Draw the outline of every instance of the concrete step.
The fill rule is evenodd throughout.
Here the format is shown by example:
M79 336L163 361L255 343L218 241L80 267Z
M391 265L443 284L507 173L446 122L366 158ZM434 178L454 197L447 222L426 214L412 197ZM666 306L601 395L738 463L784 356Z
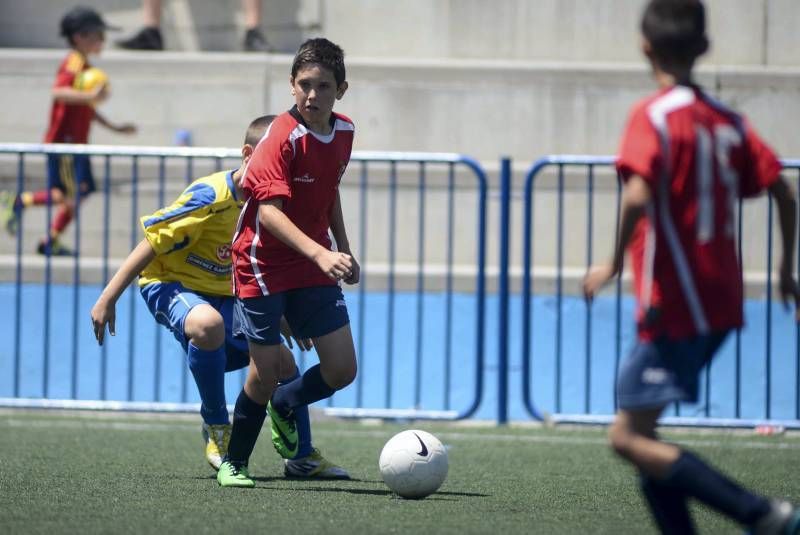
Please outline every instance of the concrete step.
M644 64L568 64L513 61L362 58L348 58L349 90L336 109L354 119L356 126L355 148L361 150L443 151L465 153L483 161L496 162L501 154L520 162L529 162L547 153L614 154L630 105L655 89ZM257 115L281 112L293 104L287 83L292 56L219 53L134 53L109 51L97 62L110 76L112 96L100 109L110 120L135 122L141 127L137 136L123 137L94 126L91 142L103 144L172 145L177 130L189 129L197 146L235 146L241 142L245 126ZM747 114L763 135L784 157L800 155L800 140L795 131L800 121L800 68L730 67L706 67L700 70L697 80L724 101ZM0 98L7 103L0 125L0 142L37 142L44 136L50 104L49 89L63 50L0 49Z
M402 2L377 2L373 0L263 0L263 26L271 42L282 52L293 53L305 37L323 34L343 46L350 57L477 59L574 62L640 62L638 28L644 0L505 0L496 3L483 0L406 0ZM704 63L712 65L798 66L800 4L795 0L706 0L712 48ZM187 0L163 0L162 29L168 49L183 51L241 51L243 24L240 0L191 1ZM50 0L46 2L2 2L0 22L0 46L25 47L59 47L64 45L56 30L60 16L75 3L71 0ZM108 20L130 32L141 26L141 0L84 0L106 15Z

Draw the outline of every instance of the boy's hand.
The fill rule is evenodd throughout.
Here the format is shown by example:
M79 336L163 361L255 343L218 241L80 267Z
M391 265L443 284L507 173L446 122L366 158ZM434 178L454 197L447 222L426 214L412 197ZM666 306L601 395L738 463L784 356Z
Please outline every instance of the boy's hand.
M286 341L288 348L293 349L292 339L294 339L300 349L304 351L312 350L313 346L313 340L300 338L295 337L286 319L282 315L280 322L280 331Z
M344 282L349 285L353 285L358 283L360 279L360 266L354 257L351 256L352 265L349 273L343 279Z
M607 263L593 266L589 269L583 280L583 290L585 299L590 302L601 289L617 274L612 263Z
M792 274L790 266L789 268L781 268L780 273L779 290L785 308L788 310L791 299L794 303L795 307L795 315L796 321L800 321L800 288L797 283Z
M130 123L123 123L114 127L114 131L120 133L130 135L137 133L137 128L134 124Z
M105 326L108 325L108 329L111 336L115 336L115 304L106 302L102 297L95 304L91 311L91 315L94 333L99 345L103 344L105 333Z
M331 279L337 281L342 280L352 275L352 270L353 264L351 256L344 253L331 251L323 249L315 259L317 266Z

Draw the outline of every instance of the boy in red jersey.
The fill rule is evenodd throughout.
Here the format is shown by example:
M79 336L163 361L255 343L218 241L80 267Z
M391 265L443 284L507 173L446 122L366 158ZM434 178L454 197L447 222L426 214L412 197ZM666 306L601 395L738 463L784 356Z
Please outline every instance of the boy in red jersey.
M71 49L59 68L52 89L53 100L45 143L66 143L83 144L88 143L90 125L93 120L114 131L125 134L133 134L137 129L131 124L113 124L94 108L109 97L107 83L98 84L91 92L76 88L76 80L82 72L91 68L88 57L100 54L104 41L105 30L110 28L95 10L85 7L75 7L64 15L60 24L61 35L67 39ZM51 225L49 236L41 241L38 247L39 254L68 255L73 253L59 243L59 238L73 217L76 203L82 200L95 189L89 157L85 155L65 155L49 154L47 159L48 189L35 192L23 192L15 197L4 194L2 212L3 225L9 233L15 234L20 211L27 207L52 203L59 206Z
M638 342L620 371L616 388L620 409L608 433L613 450L640 470L642 492L662 533L688 534L696 532L686 502L693 497L748 527L755 533L796 533L800 527L800 513L785 501L772 501L747 491L686 450L659 440L656 433L657 419L670 402L697 400L699 375L732 330L742 327L743 282L737 254L735 217L740 197L753 197L766 190L777 204L784 252L780 267L780 291L783 299L797 301L800 294L792 273L796 204L789 186L780 176L781 164L743 117L708 96L691 80L694 61L707 50L704 7L699 0L650 0L642 19L643 51L651 64L660 91L632 107L616 166L624 184L619 233L612 261L592 268L584 280L584 294L590 300L604 284L621 272L625 247L630 248L637 299Z
M349 320L339 281L353 284L359 281L359 266L351 254L344 224L338 186L350 158L355 127L349 119L333 112L335 100L341 99L348 87L342 49L324 38L306 40L297 52L292 65L290 83L296 106L273 121L244 171L242 186L246 198L232 244L234 290L237 300L234 309L234 333L246 336L252 363L245 385L236 402L228 453L217 475L220 486L254 487L247 465L269 407L274 447L285 459L295 456L298 445L293 409L324 399L352 382L356 374L356 360ZM280 360L280 318L284 315L296 337L312 339L321 363L307 370L302 377L276 387ZM329 235L329 228L337 245L334 252Z

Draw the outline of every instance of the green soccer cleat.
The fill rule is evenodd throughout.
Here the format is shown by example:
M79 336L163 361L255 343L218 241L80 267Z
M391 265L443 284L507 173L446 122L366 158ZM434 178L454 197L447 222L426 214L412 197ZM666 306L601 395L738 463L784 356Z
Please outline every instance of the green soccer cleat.
M0 223L6 230L12 236L16 235L19 219L19 211L16 206L16 197L6 191L2 191L0 194Z
M207 461L213 468L218 470L227 452L228 446L230 439L232 426L229 424L211 425L203 423L202 428L202 434L205 445L205 456Z
M221 487L228 487L251 488L255 487L255 483L249 476L247 466L244 465L237 467L227 460L221 464L217 473L217 481Z
M285 459L291 459L296 456L299 449L299 443L297 429L293 418L283 418L274 410L270 401L268 404L268 410L271 422L272 442L277 452Z
M324 479L330 479L345 480L350 479L348 472L341 467L324 458L318 450L314 448L309 456L299 459L284 459L284 473L286 477L291 478Z

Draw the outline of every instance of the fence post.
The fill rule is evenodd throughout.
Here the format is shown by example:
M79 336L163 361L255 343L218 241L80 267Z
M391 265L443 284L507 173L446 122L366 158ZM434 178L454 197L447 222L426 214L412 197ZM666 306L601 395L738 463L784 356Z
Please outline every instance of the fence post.
M498 425L508 424L508 345L509 326L508 322L509 310L509 261L511 178L512 174L510 158L504 156L501 160L500 173L500 218L499 225L500 231L498 296L499 300L498 329L498 412L497 421Z

